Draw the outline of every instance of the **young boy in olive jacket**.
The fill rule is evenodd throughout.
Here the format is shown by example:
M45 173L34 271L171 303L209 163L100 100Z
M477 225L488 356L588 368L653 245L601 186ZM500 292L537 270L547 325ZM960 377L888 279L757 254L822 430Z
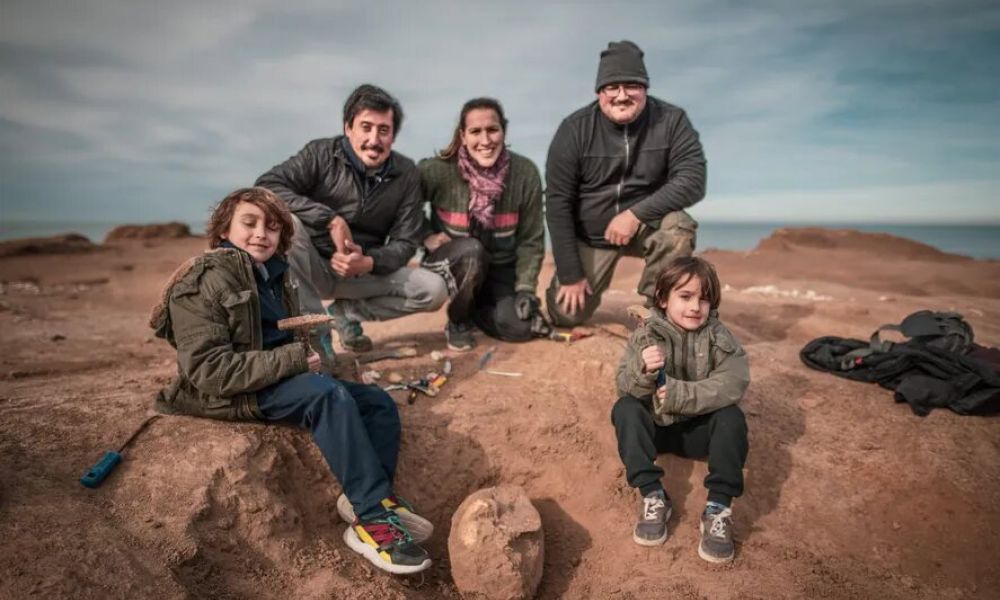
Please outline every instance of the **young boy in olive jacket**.
M211 250L183 264L167 283L160 303L154 310L149 324L176 349L178 371L175 380L157 396L156 407L160 412L233 420L257 420L290 423L308 430L345 492L337 501L337 511L350 525L343 534L346 544L378 567L393 573L415 573L431 565L427 552L416 543L429 537L433 526L393 493L392 485L400 444L400 420L394 401L379 387L340 381L320 373L320 357L295 341L290 331L278 330L277 321L299 314L295 284L287 275L288 265L284 257L290 243L294 224L284 203L268 189L256 187L236 190L224 199L215 210L206 229Z
M651 546L665 543L672 506L660 480L664 471L654 463L658 452L668 452L690 457L708 457L708 474L704 481L709 497L701 519L700 557L711 562L728 562L734 557L731 502L743 492L743 469L748 451L747 430L744 415L737 405L750 383L748 357L734 335L718 320L717 311L721 298L720 284L713 266L702 258L684 257L672 260L656 280L653 313L631 336L617 372L618 400L611 414L629 485L638 489L644 498L632 538L640 545Z

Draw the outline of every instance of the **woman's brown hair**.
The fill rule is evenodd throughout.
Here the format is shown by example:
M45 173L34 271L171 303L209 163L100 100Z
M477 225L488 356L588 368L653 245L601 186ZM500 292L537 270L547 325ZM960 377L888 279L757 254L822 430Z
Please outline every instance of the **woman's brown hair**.
M472 99L466 102L461 109L459 121L452 138L448 146L438 154L439 158L447 160L457 155L458 151L462 144L461 134L464 130L466 125L465 121L469 112L478 109L492 110L496 113L502 129L506 136L508 122L504 114L503 109L499 101L495 99L486 97L481 97Z
M268 225L275 224L279 225L281 230L276 250L276 254L284 256L290 246L293 232L293 224L291 215L284 202L273 192L263 187L239 188L230 193L215 207L206 227L206 234L209 239L209 248L217 248L224 240L224 236L228 231L237 206L241 202L245 202L255 205L263 211Z
M713 265L706 260L699 257L679 257L672 260L663 270L657 278L655 287L654 298L656 306L662 306L668 298L671 291L677 287L685 285L693 276L697 276L701 283L702 297L710 303L711 309L717 309L721 301L721 288L718 276Z

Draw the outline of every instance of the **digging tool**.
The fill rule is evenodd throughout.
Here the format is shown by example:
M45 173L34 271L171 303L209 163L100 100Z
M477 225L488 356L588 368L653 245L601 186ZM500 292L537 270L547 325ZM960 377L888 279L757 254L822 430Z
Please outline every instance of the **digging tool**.
M415 347L406 347L402 348L370 352L357 357L358 363L365 364L390 359L410 358L419 355Z
M478 364L478 370L483 370L492 358L498 347L494 345L489 348L480 358Z
M303 345L308 355L316 351L309 345L309 335L315 328L329 324L333 319L331 315L308 314L304 315L278 320L277 325L278 329L284 331L291 330L295 332L295 336Z
M153 421L157 419L161 415L151 415L146 418L117 451L107 451L100 460L83 475L79 480L82 485L88 488L97 488L103 481L123 459L122 454L127 446Z

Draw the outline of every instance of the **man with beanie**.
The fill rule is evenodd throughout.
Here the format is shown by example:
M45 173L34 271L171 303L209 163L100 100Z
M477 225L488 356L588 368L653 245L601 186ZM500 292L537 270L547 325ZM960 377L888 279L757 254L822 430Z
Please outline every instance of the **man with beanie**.
M682 109L647 94L649 81L641 49L631 41L611 42L600 56L595 88L596 100L562 120L549 149L546 168L546 216L557 270L546 292L548 314L554 325L566 327L578 325L592 316L611 280L618 260L624 255L642 257L646 263L637 289L651 307L656 277L673 257L690 255L694 251L697 223L683 210L705 197L706 163L699 137Z
M259 177L255 185L270 189L286 202L293 216L294 233L289 254L290 269L298 281L300 310L304 313L322 313L322 299L335 299L328 309L345 350L363 352L372 349L371 339L362 332L361 321L391 319L418 312L435 312L447 299L447 289L443 278L425 269L406 266L423 241L423 216L420 176L413 161L391 149L404 117L399 102L378 86L363 84L350 93L343 110L343 135L310 141L300 152ZM322 347L327 371L333 366L333 351L328 332L317 340Z

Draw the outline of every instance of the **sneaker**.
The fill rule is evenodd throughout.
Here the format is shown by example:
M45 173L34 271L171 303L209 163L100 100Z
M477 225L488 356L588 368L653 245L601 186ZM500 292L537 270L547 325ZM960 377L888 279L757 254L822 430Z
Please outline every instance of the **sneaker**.
M427 552L414 542L410 534L401 523L399 517L391 511L386 511L383 516L365 521L356 520L345 530L343 538L348 547L363 556L378 568L394 574L411 574L420 572L431 566L431 560Z
M458 352L463 352L471 350L475 347L476 343L473 334L473 328L471 324L463 323L456 323L449 320L445 331L446 335L447 347L452 350Z
M663 490L658 490L643 497L638 520L634 528L633 539L637 544L645 546L655 546L663 544L668 537L667 528L667 523L672 513L672 503Z
M698 551L700 557L707 561L715 563L723 563L731 561L736 553L733 538L732 510L728 507L708 506L702 515L700 527L702 537Z
M327 307L327 313L334 318L333 323L333 327L337 330L342 346L347 350L357 353L367 352L372 350L373 346L371 339L364 334L360 322L348 318L339 304L335 301Z
M394 512L409 532L415 542L420 543L428 540L433 532L433 524L427 519L416 513L410 504L397 496L393 495L380 501L383 507ZM355 519L355 514L351 503L345 494L341 494L338 498L336 505L339 516L347 523L352 523Z

